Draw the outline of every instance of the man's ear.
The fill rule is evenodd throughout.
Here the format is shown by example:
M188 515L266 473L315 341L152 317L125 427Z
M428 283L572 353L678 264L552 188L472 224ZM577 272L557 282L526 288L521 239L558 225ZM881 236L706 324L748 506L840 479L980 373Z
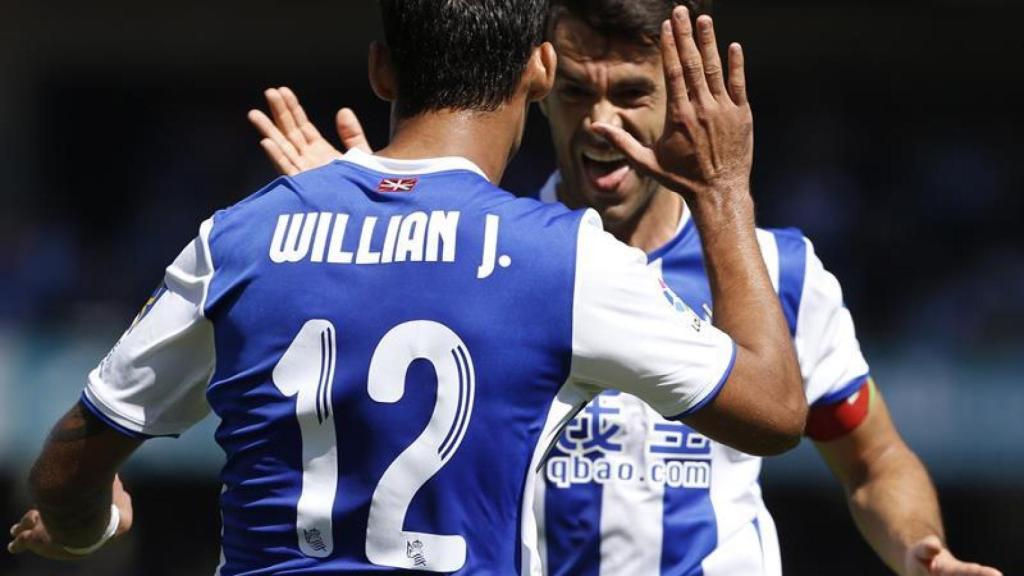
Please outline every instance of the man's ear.
M549 42L544 42L539 47L535 48L528 63L525 78L527 82L527 93L529 102L542 101L553 88L557 65L557 57L553 45Z
M397 82L388 47L379 42L375 41L370 44L368 68L370 84L375 94L384 101L394 102L397 98Z

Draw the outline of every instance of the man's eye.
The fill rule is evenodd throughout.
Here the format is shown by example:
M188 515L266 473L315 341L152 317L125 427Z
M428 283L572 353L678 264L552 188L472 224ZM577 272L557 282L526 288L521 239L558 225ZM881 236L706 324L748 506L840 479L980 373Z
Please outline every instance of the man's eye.
M559 93L564 99L576 101L585 99L589 97L589 91L576 85L566 84L559 89Z
M636 88L638 89L628 89L620 91L616 93L616 99L625 103L635 103L641 101L650 95L649 91L647 90Z

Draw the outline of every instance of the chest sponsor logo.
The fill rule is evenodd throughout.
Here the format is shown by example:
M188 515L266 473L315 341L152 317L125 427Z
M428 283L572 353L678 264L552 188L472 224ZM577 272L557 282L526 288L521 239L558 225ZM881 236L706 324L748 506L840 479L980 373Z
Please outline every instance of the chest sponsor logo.
M628 438L629 428L619 392L598 395L566 428L552 454L545 463L544 475L549 485L560 488L583 484L630 483L640 485L660 485L670 488L709 489L711 481L711 443L709 439L683 424L658 418L645 419L645 425L637 430L644 438ZM643 449L631 451L626 449L626 444L639 444Z

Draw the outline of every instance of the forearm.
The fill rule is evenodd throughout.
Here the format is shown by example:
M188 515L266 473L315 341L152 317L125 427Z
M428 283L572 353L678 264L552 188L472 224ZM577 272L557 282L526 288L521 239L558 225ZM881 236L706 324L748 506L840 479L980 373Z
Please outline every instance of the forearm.
M138 441L121 436L111 430L79 403L74 406L55 426L32 470L29 481L30 490L44 522L55 541L70 547L88 547L99 539L108 524L112 499L112 486L116 470L126 456L138 446Z
M707 271L715 309L714 323L731 337L748 360L745 371L758 375L754 379L758 385L756 393L764 398L772 398L780 407L793 413L795 420L803 420L806 409L806 401L790 334L765 264L755 233L753 202L747 192L730 196L743 199L721 205L694 205L694 216L700 225Z
M851 513L862 535L888 566L898 573L904 573L907 551L912 545L929 535L935 535L944 541L944 533L936 491L923 464L903 443L890 448L886 454L880 455L863 481L848 492L848 501Z

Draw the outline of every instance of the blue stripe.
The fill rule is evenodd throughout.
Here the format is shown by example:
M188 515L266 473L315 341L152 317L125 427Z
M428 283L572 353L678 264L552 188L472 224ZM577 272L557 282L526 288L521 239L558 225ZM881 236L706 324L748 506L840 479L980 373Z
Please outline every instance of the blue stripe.
M737 358L737 344L733 342L731 358L728 365L720 379L712 391L708 394L696 404L677 416L668 418L670 420L678 420L689 416L695 413L704 407L712 401L718 396L732 372Z
M695 227L694 221L691 217L679 232L669 242L648 254L648 263L651 263L659 259L664 257L674 249L688 237Z
M703 572L701 562L717 548L717 522L714 509L710 500L710 488L674 488L666 485L663 501L663 534L661 564L661 575L666 576L701 576Z
M460 345L456 349L461 360L465 376L464 386L465 388L465 401L462 403L460 411L457 415L459 419L455 435L452 440L453 446L457 445L461 442L460 438L463 434L464 430L468 423L468 416L472 400L472 392L474 384L473 375L468 357L464 348Z
M752 522L756 532L758 538L759 546L761 547L762 559L764 556L764 546L763 537L760 525L759 520L756 516Z
M814 402L813 406L826 406L836 404L845 400L861 389L870 376L870 374L865 374L855 378L837 390L829 393L823 396Z
M545 495L545 538L547 549L547 576L599 576L600 568L601 514L603 488L597 483L573 484L565 488L561 488L547 481Z
M802 295L806 269L806 254L807 246L802 233L795 229L771 231L775 237L778 250L779 272L779 295L785 317L790 330L791 336L795 336L798 316Z
M462 415L465 381L464 371L458 355L456 349L452 349L451 354L456 365L459 383L459 387L456 410L456 416L449 430L438 449L439 454L443 461L450 447L449 443L452 439L459 425L459 422Z
M325 367L326 361L327 349L325 340L326 338L326 332L322 332L320 336L321 344L320 367L318 386L316 393L316 411L319 425L323 423L322 404L323 400L322 399L325 376L326 371Z
M112 420L90 401L84 392L80 397L80 402L95 416L117 432L134 439L142 440L146 440L154 438L165 437L177 438L179 434L159 435L151 435L129 429Z
M331 407L333 400L333 376L335 365L336 344L334 331L332 327L328 326L327 331L328 345L327 349L328 359L325 377L324 404L325 418L331 418Z

